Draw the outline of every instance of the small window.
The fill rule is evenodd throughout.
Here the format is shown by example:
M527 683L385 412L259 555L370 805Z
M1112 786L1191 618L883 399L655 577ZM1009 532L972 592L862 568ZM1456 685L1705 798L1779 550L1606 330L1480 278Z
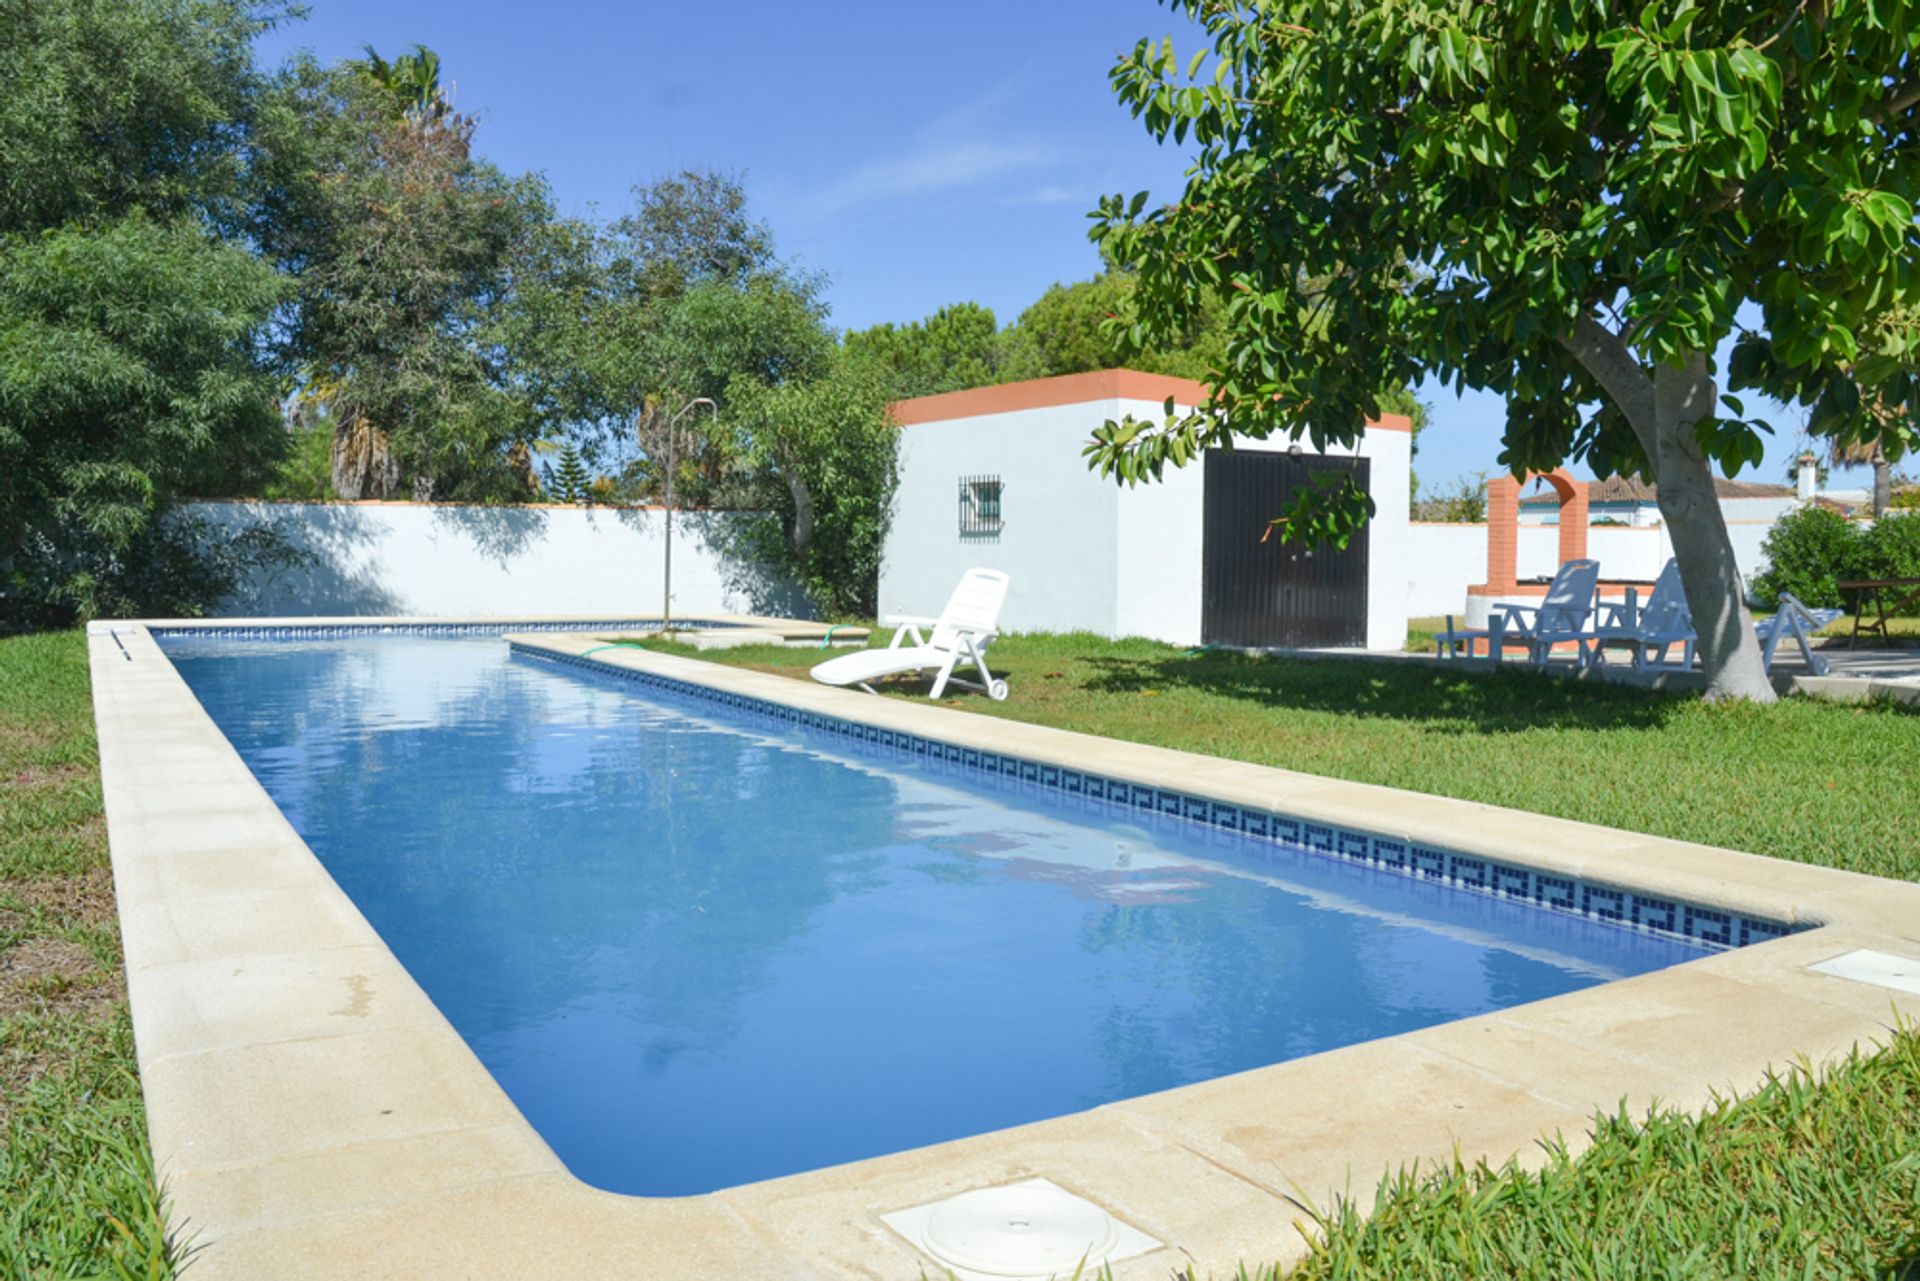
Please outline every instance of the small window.
M961 477L959 484L959 531L964 536L998 535L1003 525L1002 506L1002 482L998 476Z

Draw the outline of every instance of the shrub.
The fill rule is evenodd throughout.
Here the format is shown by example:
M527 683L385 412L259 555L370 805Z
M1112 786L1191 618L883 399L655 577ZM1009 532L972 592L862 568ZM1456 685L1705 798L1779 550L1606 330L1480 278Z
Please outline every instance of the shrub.
M1790 593L1810 607L1846 607L1838 585L1839 580L1862 576L1864 536L1845 516L1814 504L1783 517L1770 529L1762 548L1770 564L1751 584L1755 599L1765 608L1776 609L1782 592Z
M1890 512L1875 523L1864 535L1859 566L1863 578L1920 578L1920 515L1895 515Z
M52 539L34 533L15 555L8 573L0 578L0 625L33 628L64 626L77 619L143 617L199 617L250 578L312 564L312 556L291 543L276 525L262 525L237 531L220 528L176 506L165 511L132 539L109 542L69 526Z
M194 540L166 526L166 515L181 494L230 491L230 478L245 460L271 457L283 443L272 378L259 360L259 339L282 293L273 272L236 244L211 242L192 218L163 223L138 214L97 226L75 224L36 236L0 236L0 620L42 625L104 614L173 614L205 602L221 576L199 577L182 561Z

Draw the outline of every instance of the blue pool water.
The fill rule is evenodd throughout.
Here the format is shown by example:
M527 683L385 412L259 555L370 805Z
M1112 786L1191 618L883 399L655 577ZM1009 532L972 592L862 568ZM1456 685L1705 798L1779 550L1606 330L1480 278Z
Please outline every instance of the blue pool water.
M808 730L710 702L509 655L502 640L391 636L305 641L165 640L171 658L287 817L536 1128L580 1178L608 1190L657 1196L695 1193L1001 1128L1566 992L1700 955L1682 942L1388 874Z

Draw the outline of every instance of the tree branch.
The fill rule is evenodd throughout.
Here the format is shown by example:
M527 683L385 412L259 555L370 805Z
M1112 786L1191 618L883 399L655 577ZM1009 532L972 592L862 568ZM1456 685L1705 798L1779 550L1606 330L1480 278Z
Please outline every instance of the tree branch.
M1898 86L1880 110L1872 114L1871 118L1878 123L1886 123L1906 113L1920 102L1920 80L1913 80Z
M1789 13L1786 19L1774 34L1755 46L1756 51L1762 52L1785 36L1806 8L1806 0L1800 0Z
M1592 316L1583 315L1577 323L1573 333L1561 340L1563 345L1601 386L1626 418L1649 458L1654 457L1658 416L1654 382L1620 336L1609 330Z

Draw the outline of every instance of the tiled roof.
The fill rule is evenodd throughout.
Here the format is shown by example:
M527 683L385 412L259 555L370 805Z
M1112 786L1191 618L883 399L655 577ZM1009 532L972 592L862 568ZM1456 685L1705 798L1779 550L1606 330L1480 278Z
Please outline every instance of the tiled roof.
M1721 498L1779 498L1794 497L1798 491L1792 486L1782 484L1740 481L1715 476L1716 495Z
M1590 505L1609 504L1638 504L1653 505L1657 503L1657 487L1642 479L1616 476L1588 482L1588 496ZM1717 497L1723 500L1793 497L1796 491L1791 486L1737 480L1716 476L1714 482ZM1558 497L1551 490L1522 499L1521 506L1526 507L1558 507Z

